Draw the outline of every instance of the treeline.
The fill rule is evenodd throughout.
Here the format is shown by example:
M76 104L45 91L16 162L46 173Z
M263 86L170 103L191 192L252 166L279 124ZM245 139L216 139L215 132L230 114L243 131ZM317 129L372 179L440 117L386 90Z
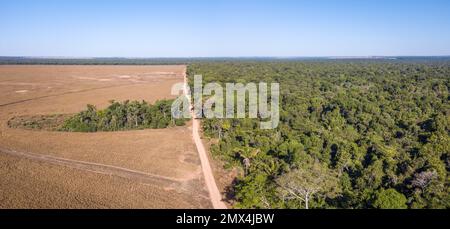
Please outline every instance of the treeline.
M0 65L164 65L185 64L191 60L187 58L44 58L22 57L0 57Z
M123 102L111 101L111 104L105 109L101 110L97 110L95 106L91 105L87 105L87 109L77 114L66 120L60 129L61 131L80 132L113 131L140 129L150 128L155 129L165 128L171 126L179 126L184 125L187 120L185 119L173 119L171 113L171 107L173 100L161 100L152 105L144 101L127 101Z
M338 58L318 57L287 57L283 58L269 57L204 57L155 58L122 58L118 57L74 58L42 58L36 57L4 56L0 56L0 65L167 65L182 64L205 63L215 62L216 63L229 63L238 62L242 63L263 62L315 62L319 61L327 63L336 63L352 61L353 62L366 62L369 60L373 62L386 63L392 62L405 63L418 62L422 63L437 62L445 62L450 61L450 56L417 56L382 57L360 58L356 57L351 59L346 58L342 59Z
M190 79L196 74L202 74L204 82L279 82L281 89L280 126L274 130L259 130L259 120L249 119L203 119L203 126L206 136L218 139L218 143L212 146L212 153L225 161L227 166L241 168L242 174L238 177L231 190L238 208L450 208L449 172L450 164L450 62L413 63L365 62L341 61L337 62L235 63L201 63L189 65L188 72Z

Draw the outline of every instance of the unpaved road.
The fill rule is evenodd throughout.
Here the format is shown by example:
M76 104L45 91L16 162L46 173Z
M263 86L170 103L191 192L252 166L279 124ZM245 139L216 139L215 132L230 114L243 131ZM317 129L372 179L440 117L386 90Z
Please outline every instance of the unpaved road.
M225 204L222 200L222 197L214 178L209 160L204 146L199 134L200 126L200 121L195 118L194 110L192 108L192 103L190 107L193 124L192 125L192 133L195 144L200 158L202 170L205 181L209 194L212 204L215 209L225 209L227 208ZM184 73L184 93L187 97L191 104L191 101L189 94L187 78L186 71Z

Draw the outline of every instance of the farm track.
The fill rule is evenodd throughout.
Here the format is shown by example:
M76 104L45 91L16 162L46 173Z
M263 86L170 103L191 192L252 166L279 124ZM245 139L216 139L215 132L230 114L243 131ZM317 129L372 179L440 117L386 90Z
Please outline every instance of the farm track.
M192 136L198 152L201 163L202 170L206 185L209 193L210 199L212 204L215 209L227 209L227 205L223 202L221 194L217 186L211 167L206 150L200 137L200 121L196 117L192 108L192 104L190 104L191 113L192 119ZM185 70L183 77L184 77L184 93L190 103L191 103L191 99L189 95L188 91L187 75Z

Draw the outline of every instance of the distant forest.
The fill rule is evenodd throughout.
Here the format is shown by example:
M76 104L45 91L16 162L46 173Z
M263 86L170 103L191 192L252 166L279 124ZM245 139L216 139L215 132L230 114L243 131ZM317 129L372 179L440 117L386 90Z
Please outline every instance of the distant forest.
M355 57L351 58L333 57L259 57L204 57L164 58L131 58L111 57L107 58L103 57L89 58L77 58L69 57L65 58L51 57L18 57L0 56L0 65L16 64L31 65L161 65L184 64L204 63L215 62L225 63L242 62L315 62L319 61L330 62L346 62L350 61L355 62L364 62L368 61L379 62L419 62L423 63L430 62L445 62L450 61L450 56L411 57L407 56L391 57L369 57L365 58Z
M449 169L450 165L450 61L429 61L368 61L361 60L245 63L241 62L225 63L196 63L188 66L188 75L192 81L194 74L202 74L204 83L213 82L279 82L281 90L281 123L276 130L260 130L258 119L203 119L204 134L218 142L211 147L212 154L224 161L227 168L238 168L242 171L228 191L237 208L450 208Z

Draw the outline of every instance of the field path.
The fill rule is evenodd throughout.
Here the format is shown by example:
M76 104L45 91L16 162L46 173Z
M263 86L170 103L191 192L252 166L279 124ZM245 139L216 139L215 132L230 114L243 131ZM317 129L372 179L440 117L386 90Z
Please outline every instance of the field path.
M227 208L225 204L222 200L222 197L214 178L209 160L204 146L199 134L200 126L200 121L196 118L191 104L190 106L191 114L193 123L192 126L192 133L195 144L200 158L202 170L205 180L205 181L209 194L212 204L215 209L225 209ZM184 91L183 89L185 95L188 99L190 103L191 101L189 94L187 78L186 72L185 70L183 74L184 80Z
M6 154L22 158L32 159L31 160L44 162L74 168L81 170L93 172L103 174L109 175L113 175L124 178L141 181L143 183L152 183L156 182L161 183L177 184L182 182L185 180L178 179L152 174L116 166L90 162L76 160L52 156L48 155L38 154L27 152L22 152L0 148L0 152Z

